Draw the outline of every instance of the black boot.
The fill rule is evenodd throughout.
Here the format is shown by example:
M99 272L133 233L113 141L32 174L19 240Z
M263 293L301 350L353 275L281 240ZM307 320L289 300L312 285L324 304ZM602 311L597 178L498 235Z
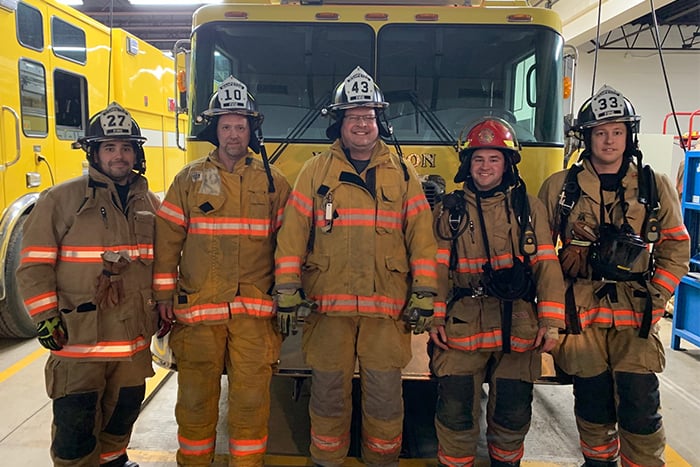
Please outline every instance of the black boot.
M493 467L520 467L520 460L517 461L513 463L505 462L497 460L492 457L490 459L490 466Z
M139 467L138 463L129 460L125 453L117 458L107 463L99 465L101 467Z
M605 461L595 460L588 458L584 457L585 461L583 465L580 467L617 467L618 465L617 461Z

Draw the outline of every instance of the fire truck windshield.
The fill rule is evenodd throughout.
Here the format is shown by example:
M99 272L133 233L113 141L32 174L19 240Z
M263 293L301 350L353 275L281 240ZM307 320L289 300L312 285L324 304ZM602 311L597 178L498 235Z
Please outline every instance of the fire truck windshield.
M376 33L369 25L361 23L227 22L210 22L197 27L193 37L197 53L194 58L195 84L192 109L195 116L206 109L209 97L221 81L232 74L247 84L265 117L264 132L266 141L326 142L325 129L329 124L316 110L327 104L334 85L358 65L373 74L390 104L386 114L400 143L428 145L453 145L460 129L486 114L503 118L513 125L521 143L528 145L563 146L563 113L561 99L562 37L550 28L535 25L415 24L386 24ZM202 128L193 120L192 135Z

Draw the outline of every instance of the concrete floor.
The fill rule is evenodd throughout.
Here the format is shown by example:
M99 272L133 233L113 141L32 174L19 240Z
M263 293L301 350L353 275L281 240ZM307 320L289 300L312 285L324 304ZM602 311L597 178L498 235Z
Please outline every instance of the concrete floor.
M24 341L0 339L0 399L2 406L0 421L0 465L43 467L51 465L48 450L50 439L51 406L44 389L43 367L48 353L33 340ZM684 341L681 352L670 350L671 320L662 320L662 335L667 348L667 368L660 378L664 421L668 437L667 462L668 467L700 466L700 392L698 388L700 369L700 349ZM533 421L526 442L523 466L578 466L582 463L573 417L573 400L570 386L542 385L535 387ZM130 457L144 467L167 467L175 465L176 437L177 428L173 413L177 387L177 377L168 377L145 406L136 424L130 447ZM272 385L273 410L267 465L311 465L308 457L308 383L302 385L298 402L291 401L292 385L290 378L276 377ZM413 456L433 456L435 442L427 404L433 404L432 387L421 382L422 391L412 387L405 392L414 398L406 400L406 406L415 408L408 415L405 436L413 447ZM215 465L226 465L226 432L220 422ZM402 459L400 466L437 465L433 457L418 459ZM478 467L487 465L485 443L480 443ZM349 459L346 465L363 465L355 459ZM225 406L222 402L221 413L225 415ZM226 379L221 379L224 392Z

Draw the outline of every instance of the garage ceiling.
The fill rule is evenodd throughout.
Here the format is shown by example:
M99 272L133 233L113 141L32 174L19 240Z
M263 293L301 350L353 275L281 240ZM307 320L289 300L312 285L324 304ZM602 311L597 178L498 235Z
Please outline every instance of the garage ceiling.
M154 6L133 5L127 0L84 0L83 5L75 8L108 26L122 28L162 50L171 50L176 40L190 38L192 13L202 5L182 5ZM656 11L659 33L663 49L671 50L700 52L700 0L676 0ZM650 13L614 30L600 36L600 49L646 49L654 45L653 34L653 19ZM536 6L551 8L558 0L542 0L531 2Z

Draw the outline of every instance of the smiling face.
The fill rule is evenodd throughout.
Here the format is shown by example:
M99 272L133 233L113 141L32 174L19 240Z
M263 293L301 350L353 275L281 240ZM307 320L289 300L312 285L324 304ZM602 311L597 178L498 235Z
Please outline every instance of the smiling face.
M627 139L627 127L625 123L617 122L612 122L596 126L591 129L591 162L598 173L617 173L622 163Z
M480 191L487 191L492 189L501 184L505 170L505 156L500 150L494 149L476 149L471 156L470 173L475 186Z
M358 107L347 109L345 112L340 131L343 144L350 151L351 157L358 160L367 159L371 156L371 152L378 139L379 133L375 110L370 107Z
M124 185L128 182L135 164L136 155L134 147L132 142L127 140L108 140L100 143L95 159L98 169L109 177L116 183L120 185Z

